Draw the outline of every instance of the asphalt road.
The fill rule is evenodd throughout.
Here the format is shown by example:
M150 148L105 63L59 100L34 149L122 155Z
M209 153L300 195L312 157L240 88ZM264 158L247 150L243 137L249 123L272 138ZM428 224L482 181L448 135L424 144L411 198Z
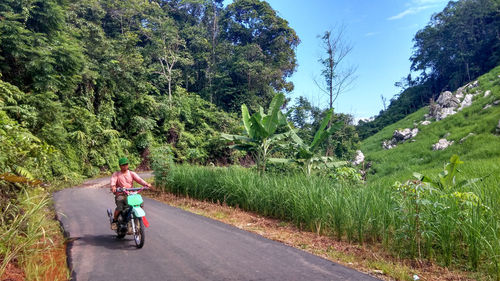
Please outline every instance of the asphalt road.
M324 259L285 245L216 221L178 209L154 200L145 198L145 212L151 227L146 229L144 248L136 249L132 236L128 235L122 240L115 239L115 234L110 228L106 212L106 208L114 208L114 197L108 190L109 178L91 180L81 186L60 191L54 194L56 213L70 241L68 247L69 264L72 271L72 280L84 281L88 280L119 281L130 280L173 280L177 281L188 280L379 280Z

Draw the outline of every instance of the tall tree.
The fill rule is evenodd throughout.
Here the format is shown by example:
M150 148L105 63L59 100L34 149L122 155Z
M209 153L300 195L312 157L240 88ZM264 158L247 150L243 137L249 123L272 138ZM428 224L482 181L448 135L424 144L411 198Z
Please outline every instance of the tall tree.
M150 49L150 55L152 56L154 73L158 74L166 80L168 97L170 104L172 101L172 82L174 78L180 76L175 70L176 65L188 65L192 64L192 59L186 49L186 42L181 36L174 20L170 17L160 11L154 16L148 19L148 29L145 33L151 42Z
M329 109L333 109L333 104L340 94L350 86L354 79L354 75L356 68L352 66L344 66L344 61L351 52L353 47L346 42L344 37L345 27L341 27L334 31L331 30L325 31L321 37L321 46L326 55L318 60L323 66L322 75L324 79L324 83L322 84L316 82L319 88L329 96Z
M229 90L216 102L235 111L243 103L247 104L252 108L256 108L260 104L268 103L277 92L290 92L293 88L293 84L287 80L295 70L296 66L295 49L300 41L293 29L289 27L287 21L279 17L267 2L258 0L236 0L226 8L225 12L221 19L220 38L225 41L224 50L227 55L223 54L219 67L219 71L225 71L217 81Z

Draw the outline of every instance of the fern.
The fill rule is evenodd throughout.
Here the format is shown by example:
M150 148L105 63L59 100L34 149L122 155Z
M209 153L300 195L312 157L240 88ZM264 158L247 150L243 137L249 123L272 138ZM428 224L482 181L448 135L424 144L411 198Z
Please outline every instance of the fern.
M15 166L14 169L17 174L30 180L34 180L35 178L27 168L20 166Z

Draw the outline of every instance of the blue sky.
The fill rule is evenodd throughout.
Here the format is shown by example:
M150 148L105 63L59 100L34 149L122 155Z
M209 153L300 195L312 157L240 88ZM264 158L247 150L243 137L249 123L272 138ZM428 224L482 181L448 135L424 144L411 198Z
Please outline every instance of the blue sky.
M298 68L290 80L295 84L295 90L287 96L294 98L301 96L305 96L316 106L324 108L328 107L328 97L314 84L314 79L321 80L320 75L322 68L318 61L319 57L324 55L320 46L320 40L317 36L340 25L345 25L345 40L351 43L353 49L346 61L348 64L357 66L356 74L357 78L351 86L350 90L341 94L334 105L336 112L352 114L356 118L364 118L376 115L383 107L381 94L388 100L400 91L393 84L409 73L411 63L409 61L413 48L412 40L417 31L425 27L429 21L432 14L442 11L448 1L444 0L312 0L306 1L292 0L267 0L273 9L277 11L279 16L288 21L290 27L295 30L301 41L297 49Z

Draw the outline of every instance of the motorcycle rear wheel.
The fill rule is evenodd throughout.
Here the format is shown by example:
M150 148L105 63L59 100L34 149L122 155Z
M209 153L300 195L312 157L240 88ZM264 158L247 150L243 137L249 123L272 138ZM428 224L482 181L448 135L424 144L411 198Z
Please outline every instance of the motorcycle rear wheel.
M134 240L137 248L142 248L144 245L145 240L144 225L142 218L139 218L135 217L134 220L135 227Z

